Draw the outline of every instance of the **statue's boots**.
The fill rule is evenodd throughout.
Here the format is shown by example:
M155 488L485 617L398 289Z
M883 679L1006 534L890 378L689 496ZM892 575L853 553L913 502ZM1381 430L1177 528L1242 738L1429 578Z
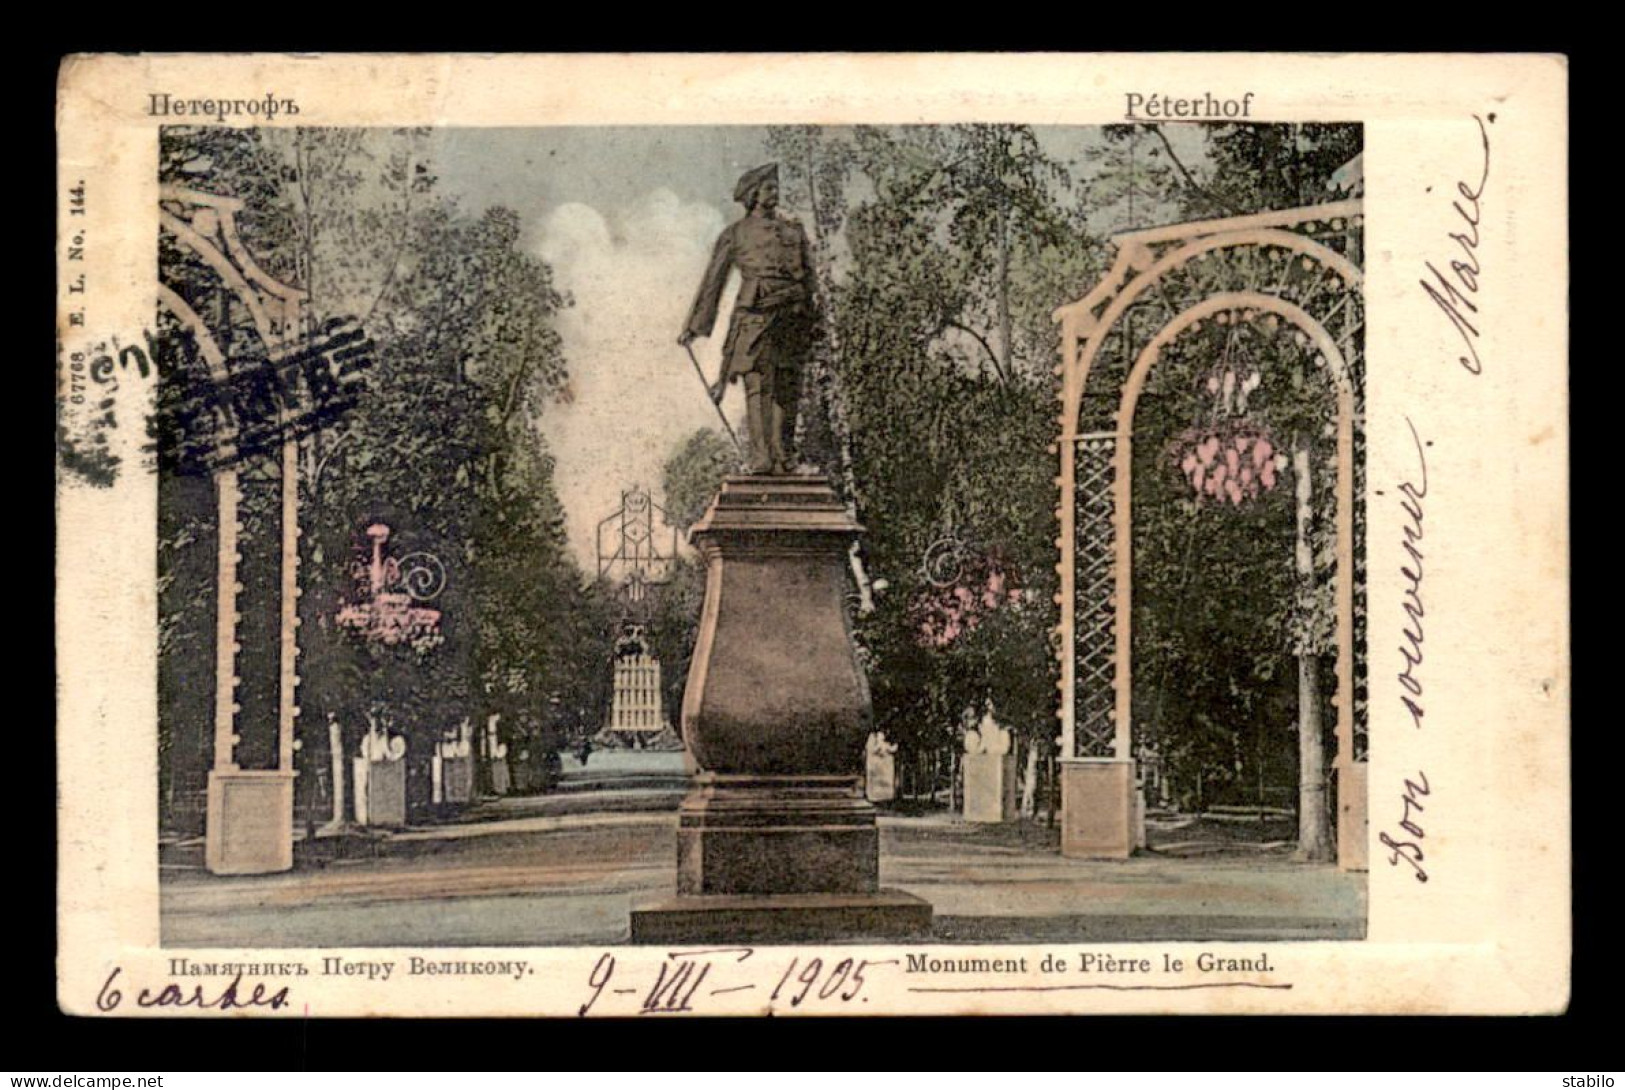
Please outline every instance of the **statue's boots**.
M783 475L789 472L790 466L784 432L784 409L770 398L766 401L770 416L766 428L768 441L770 445L770 460L773 473Z
M747 390L747 414L750 445L750 470L754 475L775 472L773 443L770 437L769 416L772 410L771 400L756 383L756 388Z

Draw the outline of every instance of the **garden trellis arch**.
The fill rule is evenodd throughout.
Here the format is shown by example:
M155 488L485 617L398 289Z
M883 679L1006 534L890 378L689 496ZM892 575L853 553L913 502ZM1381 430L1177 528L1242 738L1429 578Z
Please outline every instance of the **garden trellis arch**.
M244 636L239 599L243 589L246 531L240 512L244 489L255 471L228 461L215 471L217 527L214 736L206 802L205 865L214 874L254 874L287 871L293 866L292 850L298 674L299 521L298 440L290 436L256 462L278 491L276 602L278 611L275 647L252 647L246 654L272 656L277 664L274 716L262 707L245 709L240 687ZM241 200L166 184L159 187L159 232L200 262L247 312L255 336L267 351L286 348L301 337L308 293L276 280L261 268L240 239L237 217L245 207ZM207 321L174 288L160 282L156 300L193 338L214 391L231 389L232 363ZM269 768L240 768L236 751L245 734L275 733ZM221 454L231 454L234 435L228 430L219 439Z
M1149 376L1168 347L1206 322L1267 324L1312 357L1330 376L1336 396L1335 577L1336 715L1339 861L1345 868L1363 868L1365 835L1364 518L1356 499L1364 489L1362 202L1347 200L1299 208L1131 231L1115 236L1116 257L1105 278L1083 298L1056 310L1061 336L1059 640L1064 853L1088 856L1124 856L1136 847L1143 818L1135 781L1132 696L1133 452L1135 411Z

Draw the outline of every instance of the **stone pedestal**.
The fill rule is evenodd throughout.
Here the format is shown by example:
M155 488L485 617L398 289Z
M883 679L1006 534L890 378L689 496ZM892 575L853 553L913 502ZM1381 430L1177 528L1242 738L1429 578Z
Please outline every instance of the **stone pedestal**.
M995 722L990 708L978 728L967 731L964 741L963 774L963 817L968 823L999 823L1014 820L1016 816L1016 764L1010 733Z
M406 824L406 762L402 760L388 760L376 761L358 757L354 763L356 787L356 821L363 825L379 827L398 827Z
M919 898L878 888L878 837L874 809L861 794L860 779L872 715L867 680L856 657L844 604L847 551L860 529L821 476L731 476L691 534L707 565L706 595L682 711L683 734L688 751L703 771L679 811L677 896L636 906L630 933L636 942L786 941L923 935L929 932L930 906Z
M1337 770L1337 858L1339 869L1346 871L1368 871L1368 765L1362 761L1338 765Z
M965 821L973 823L1000 823L1014 820L1017 812L1016 786L1016 762L1013 755L967 754L963 757L964 780L963 816Z
M704 774L679 810L677 891L681 895L815 893L868 893L878 889L878 834L873 807L858 794L856 777L757 777Z
M449 804L465 804L471 801L473 796L473 765L472 758L465 756L443 758L442 764L442 778L444 801Z
M632 912L630 941L639 944L686 944L712 941L759 945L813 942L847 942L877 940L903 940L929 936L932 923L931 904L913 895L891 890L862 894L811 893L798 895L678 897L645 903Z
M866 746L865 785L865 797L871 802L889 802L896 798L895 754L898 747L887 742L883 734L875 733L870 735Z
M245 875L275 873L290 870L293 865L292 836L295 771L214 769L208 778L205 844L205 863L209 872L220 875Z
M1101 758L1063 760L1061 770L1062 802L1062 855L1073 858L1124 859L1131 855L1138 839L1135 763L1132 759Z

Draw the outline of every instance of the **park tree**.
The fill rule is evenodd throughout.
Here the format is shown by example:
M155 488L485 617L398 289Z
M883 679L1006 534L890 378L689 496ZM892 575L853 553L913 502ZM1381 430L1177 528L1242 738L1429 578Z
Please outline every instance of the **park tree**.
M991 700L1036 756L1053 735L1053 471L1045 450L1053 437L1054 307L1075 294L1101 256L1083 228L1080 205L1067 169L1045 153L1030 128L1007 126L950 126L913 129L775 130L775 146L787 172L783 191L787 208L812 222L827 303L825 322L840 410L839 430L850 450L856 512L867 528L864 560L878 590L859 610L857 630L870 670L877 725L902 747L904 761L947 769L959 750L962 714ZM933 626L951 611L955 589L980 603L990 578L1001 584L996 607L977 606L960 625ZM928 573L928 559L947 550L959 572L940 586L942 571ZM1021 683L998 664L1021 661Z
M553 462L537 427L549 401L561 390L568 374L551 317L569 301L554 289L546 266L518 250L518 217L500 207L470 220L437 203L423 213L418 243L377 310L391 336L383 358L390 365L369 390L367 409L346 422L352 442L342 447L334 487L347 496L350 511L381 495L396 496L411 524L434 533L458 592L446 605L460 607L461 637L442 652L468 682L442 689L447 706L438 717L444 730L465 718L499 716L502 734L540 762L563 744L594 711L576 706L574 697L594 691L579 675L580 659L599 666L608 661L608 630L566 546L563 510L552 484Z
M1270 125L1225 124L1206 128L1206 151L1212 167L1202 185L1184 187L1193 213L1238 215L1322 203L1339 197L1331 183L1334 174L1362 151L1363 130L1356 124L1305 123Z
M1186 185L1180 171L1186 167L1171 145L1166 131L1161 126L1129 124L1103 126L1101 140L1084 150L1081 157L1089 178L1089 220L1103 236L1170 222L1183 218L1181 197Z
M1316 123L1263 125L1222 123L1202 126L1203 144L1199 159L1170 139L1170 127L1156 123L1105 126L1106 147L1097 155L1104 192L1118 191L1125 206L1139 198L1141 214L1130 213L1124 227L1154 226L1160 219L1143 211L1147 205L1166 213L1175 209L1180 219L1216 219L1325 202L1338 196L1330 184L1333 174L1361 152L1364 139L1359 125Z
M1158 436L1151 447L1136 445L1135 568L1135 731L1152 750L1186 805L1204 806L1216 797L1263 797L1265 764L1298 765L1299 857L1323 860L1331 855L1330 814L1326 802L1333 580L1353 575L1334 571L1330 500L1335 462L1331 441L1336 401L1328 380L1278 341L1254 343L1240 353L1262 377L1243 419L1218 421L1210 384L1234 350L1235 326L1216 342L1214 332L1165 355L1154 387L1141 402L1135 433ZM1199 149L1161 125L1107 126L1096 180L1103 193L1118 193L1114 217L1121 230L1177 220L1232 217L1338 199L1331 177L1360 151L1360 130L1347 125L1204 125ZM1195 491L1178 466L1194 433L1212 438L1225 429L1251 428L1272 441L1271 484L1262 494L1239 497Z
M650 651L660 663L664 704L674 723L679 719L703 604L706 575L702 561L692 552L679 548L667 582L653 588L645 629ZM739 449L714 429L703 428L676 444L662 470L662 492L668 521L684 539L718 493L724 476L740 469Z
M503 731L523 730L543 750L574 721L598 714L557 694L593 697L592 675L607 668L610 633L603 606L565 548L563 511L552 483L554 465L537 428L546 408L566 388L567 368L553 317L571 301L553 287L548 266L518 248L518 217L504 208L469 217L438 194L427 132L420 130L166 130L160 163L168 178L245 202L244 240L263 266L308 293L307 337L335 317L359 322L375 347L365 395L345 416L300 444L303 732L320 731L330 716L344 727L343 749L353 753L369 716L387 715L408 736L411 759L426 763L434 741L463 721L502 715ZM354 574L366 527L380 521L392 527L390 552L422 551L439 558L445 573L438 640L417 646L368 644L336 625L338 611L358 597ZM167 588L210 585L199 573L214 533L207 503L179 502L164 506ZM203 612L170 602L174 677L183 680L209 668ZM324 746L306 732L304 757L319 774ZM207 276L170 254L165 266L204 285ZM225 303L228 324L241 324Z
M1328 439L1335 427L1335 399L1324 387L1326 377L1305 371L1301 361L1289 371L1295 398L1283 401L1278 429L1288 438L1295 489L1294 556L1295 579L1289 638L1297 662L1300 783L1298 855L1309 861L1325 861L1334 855L1327 789L1328 724L1326 675L1332 642L1331 567L1335 553L1334 520L1329 517L1333 458ZM1310 123L1279 125L1221 125L1206 129L1211 174L1204 187L1210 201L1239 214L1321 203L1343 196L1333 184L1334 174L1361 153L1364 135L1359 125ZM1352 244L1348 256L1358 263L1363 255ZM1335 579L1353 578L1353 572L1335 572Z
M741 462L738 450L732 442L713 429L703 428L697 430L675 447L663 467L661 484L667 520L682 534L686 534L701 517L719 491L724 476L739 471Z
M1155 752L1181 808L1201 810L1217 801L1263 800L1265 765L1299 769L1299 848L1305 859L1330 857L1329 818L1325 804L1325 739L1330 710L1324 677L1331 635L1335 549L1328 504L1335 476L1335 433L1328 425L1336 394L1329 376L1289 342L1234 324L1208 327L1170 347L1148 386L1135 420L1134 597L1135 726L1140 742ZM1299 751L1294 761L1289 741L1296 735Z

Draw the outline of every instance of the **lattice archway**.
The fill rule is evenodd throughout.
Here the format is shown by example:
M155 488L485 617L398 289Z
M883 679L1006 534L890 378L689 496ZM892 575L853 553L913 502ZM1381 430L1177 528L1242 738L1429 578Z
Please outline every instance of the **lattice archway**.
M1363 507L1355 501L1364 489L1362 239L1360 201L1346 201L1250 216L1161 227L1117 235L1115 264L1093 292L1055 313L1062 326L1060 474L1060 566L1061 740L1064 803L1063 850L1076 855L1126 855L1138 844L1143 816L1134 782L1132 712L1133 445L1135 412L1148 377L1167 348L1205 322L1271 322L1287 329L1330 375L1336 395L1336 530L1337 764L1340 788L1339 857L1346 867L1363 867L1365 726Z
M297 705L299 512L297 439L290 435L273 450L240 464L227 456L241 451L241 438L227 418L216 440L223 464L211 473L216 490L217 535L214 735L206 801L205 864L213 874L252 874L285 871L292 867L293 789ZM254 337L265 352L286 349L301 337L307 293L276 280L260 267L241 240L236 219L245 206L240 200L164 184L159 190L159 233L213 274L219 292L228 294L247 312ZM252 542L275 552L276 646L256 646L242 630L245 553ZM168 283L160 282L156 302L192 337L206 370L206 385L225 397L238 371L215 332L193 304ZM253 530L244 517L244 488L249 486L276 487L274 528ZM242 689L243 662L256 658L276 662L274 693L256 703L245 699ZM242 767L239 750L246 737L262 754L255 767ZM257 543L253 538L274 533L275 541Z

